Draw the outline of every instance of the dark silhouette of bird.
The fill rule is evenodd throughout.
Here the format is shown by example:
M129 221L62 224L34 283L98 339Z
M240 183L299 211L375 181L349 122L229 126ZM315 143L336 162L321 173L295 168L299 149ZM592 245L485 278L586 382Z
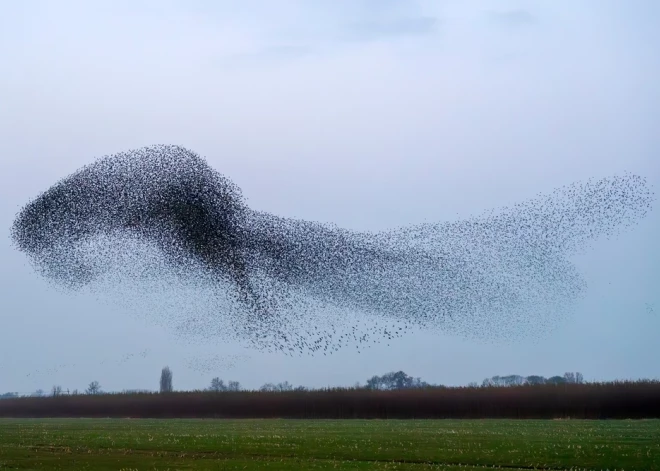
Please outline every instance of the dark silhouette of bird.
M655 198L644 177L628 174L578 182L516 204L451 221L419 224L380 232L354 231L312 221L286 218L250 208L237 185L209 166L202 157L182 147L159 145L103 157L56 183L21 209L10 228L14 245L27 256L39 274L61 287L104 293L121 286L119 300L124 306L139 305L142 313L172 324L183 338L208 340L225 336L262 351L278 351L288 355L328 353L354 345L359 353L371 345L392 341L419 329L488 339L536 336L571 311L588 288L570 257L586 250L594 240L616 236L634 225L650 211ZM232 363L227 359L190 360L194 368L211 369ZM119 361L129 361L148 353L128 354ZM153 300L153 308L144 307L144 299Z

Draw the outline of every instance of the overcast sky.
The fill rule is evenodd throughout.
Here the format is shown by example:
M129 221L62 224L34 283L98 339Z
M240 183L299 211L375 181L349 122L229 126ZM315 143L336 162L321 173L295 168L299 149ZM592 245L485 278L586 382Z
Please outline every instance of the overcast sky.
M455 220L486 209L512 204L577 180L635 172L660 185L660 3L655 0L514 1L312 0L168 1L25 1L0 1L0 226L7 236L0 239L0 391L28 392L58 384L74 390L98 379L104 389L157 388L160 369L167 364L173 369L175 389L206 387L213 375L236 380L249 387L284 380L309 386L348 385L398 368L435 383L463 384L497 374L550 375L579 370L589 379L659 377L660 279L660 212L657 207L638 227L613 241L600 241L575 261L589 284L589 294L555 330L536 340L494 344L423 332L356 354L350 350L331 357L290 357L255 353L225 342L192 345L179 342L170 327L89 297L55 291L30 270L23 255L13 250L7 232L19 207L61 178L100 156L156 143L179 144L197 152L241 187L251 207L284 216L335 223L346 228L377 230L427 221ZM188 368L188 358L241 355L248 359L207 373Z

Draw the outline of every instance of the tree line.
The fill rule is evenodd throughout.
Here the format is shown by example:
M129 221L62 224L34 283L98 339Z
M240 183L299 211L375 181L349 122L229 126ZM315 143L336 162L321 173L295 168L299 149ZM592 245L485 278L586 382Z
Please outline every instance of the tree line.
M549 419L553 418L592 419L623 419L660 418L660 381L616 381L604 383L589 382L584 384L560 385L550 384L503 387L411 387L400 390L387 390L360 388L329 388L295 391L283 382L276 392L263 392L256 390L243 390L239 392L173 391L166 393L82 395L76 397L14 398L0 401L0 417L31 417L35 418L58 417L119 418L220 418L246 419L253 418L344 419L405 419L470 418Z
M510 386L531 385L554 384L583 384L585 380L581 372L567 372L562 376L553 376L548 378L542 377L544 376L533 375L525 377L519 375L495 376L483 380L482 385L483 387L494 386L505 387Z
M567 372L562 376L552 376L547 378L539 375L522 376L518 375L495 376L484 379L480 385L475 382L469 383L467 387L473 388L482 387L510 387L528 385L541 385L584 384L584 378L581 372ZM429 388L443 388L443 385L429 383L418 377L411 376L402 371L393 371L380 375L375 375L367 379L364 385L356 383L353 389L383 390L399 390ZM92 381L82 393L76 389L72 391L65 390L60 386L53 386L49 394L40 389L31 394L32 397L44 397L49 395L53 397L65 395L96 395L104 394L99 381ZM239 382L231 380L225 381L218 377L214 377L205 391L212 392L233 392L243 390ZM288 381L277 383L267 382L256 390L263 392L281 392L314 390L303 386L294 386ZM159 386L159 393L169 393L174 391L172 370L166 366L161 371ZM19 393L11 393L0 394L0 399L9 399L19 397ZM154 392L149 390L125 390L121 392L127 394L136 393L149 393Z

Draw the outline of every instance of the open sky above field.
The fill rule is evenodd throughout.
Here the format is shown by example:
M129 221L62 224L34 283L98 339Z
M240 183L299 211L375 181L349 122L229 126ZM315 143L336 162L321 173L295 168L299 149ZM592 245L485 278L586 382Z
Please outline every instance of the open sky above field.
M157 143L179 144L197 152L241 187L250 207L282 216L333 223L354 230L380 230L422 222L456 220L487 209L511 205L571 182L632 172L644 176L660 189L660 50L660 3L653 0L579 2L358 0L312 1L168 1L30 1L5 3L0 18L0 228L8 235L0 240L0 391L28 392L58 384L74 390L98 379L104 389L157 388L161 367L172 367L175 389L206 387L213 376L236 380L249 387L286 380L307 386L348 385L399 368L433 383L464 384L498 374L551 375L580 370L587 379L658 377L657 340L660 327L660 208L656 208L635 229L612 241L602 240L574 260L589 285L589 293L572 314L541 338L496 344L421 332L356 353L351 348L329 357L289 357L252 352L237 344L209 341L192 344L178 342L170 327L92 298L52 290L11 246L8 231L18 209L52 184L100 156Z

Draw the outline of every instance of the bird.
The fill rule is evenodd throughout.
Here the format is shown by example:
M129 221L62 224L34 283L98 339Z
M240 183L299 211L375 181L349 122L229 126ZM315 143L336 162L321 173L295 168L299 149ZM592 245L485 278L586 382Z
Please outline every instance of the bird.
M487 209L462 219L416 224L379 231L356 231L331 224L285 217L251 208L238 185L209 165L205 158L182 146L161 144L103 156L53 184L20 208L11 226L12 243L47 281L74 292L83 288L98 294L120 292L115 301L156 321L168 323L182 337L195 342L228 337L255 351L275 351L288 355L318 355L353 346L360 352L372 345L387 343L420 330L493 340L537 336L555 322L570 314L589 287L571 257L587 250L597 239L612 237L632 228L652 210L655 195L644 177L628 173L576 182L505 207ZM224 357L189 362L192 368L210 369L235 361ZM147 356L145 352L123 356L120 361Z

